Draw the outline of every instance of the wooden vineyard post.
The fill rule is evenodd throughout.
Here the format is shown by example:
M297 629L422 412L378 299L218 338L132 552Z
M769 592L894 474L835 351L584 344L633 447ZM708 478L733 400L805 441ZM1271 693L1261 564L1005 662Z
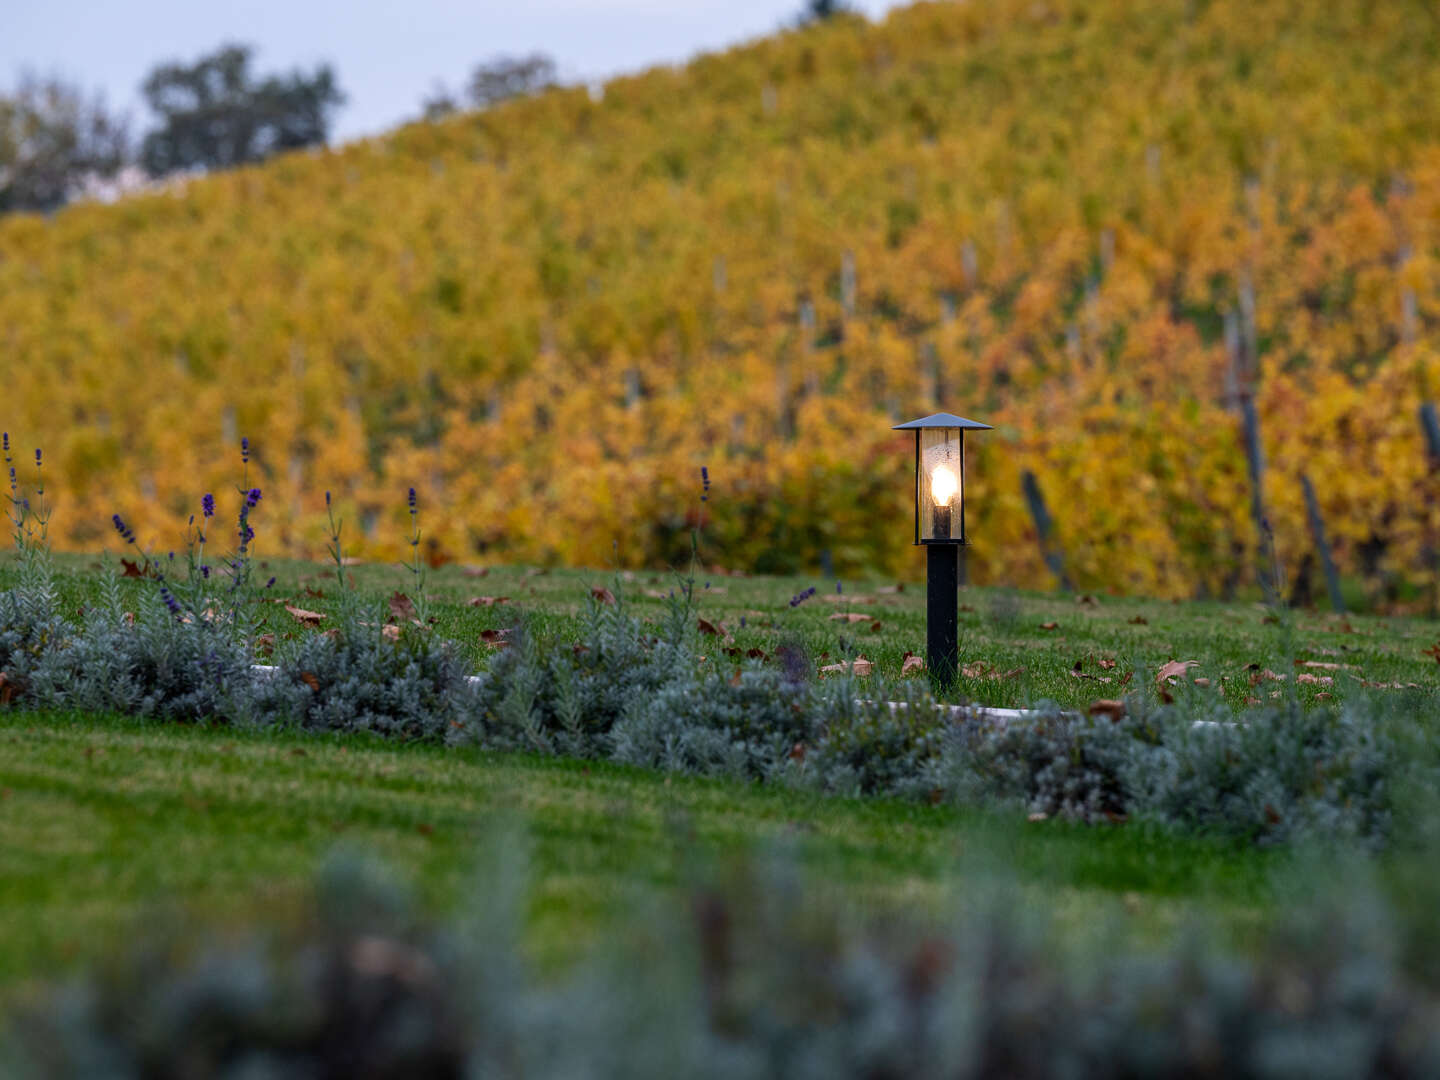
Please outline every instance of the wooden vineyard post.
M1063 591L1071 592L1074 588L1065 569L1063 552L1052 539L1053 523L1034 473L1028 469L1023 472L1022 485L1027 504L1036 527L1039 546L1044 562L1058 580Z
M1428 474L1424 484L1425 530L1425 563L1430 576L1430 615L1434 617L1440 604L1440 546L1437 542L1435 524L1435 487L1437 474L1440 474L1440 417L1433 402L1428 401L1421 404L1419 416L1426 443Z
M1314 489L1308 475L1302 474L1301 479L1309 526L1324 572L1332 610L1338 614L1343 614L1345 608L1338 575L1326 537L1323 523Z

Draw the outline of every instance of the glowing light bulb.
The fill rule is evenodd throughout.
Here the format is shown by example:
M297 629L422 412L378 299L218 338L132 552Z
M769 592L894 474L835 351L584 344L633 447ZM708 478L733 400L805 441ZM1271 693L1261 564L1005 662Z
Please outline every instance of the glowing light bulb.
M942 507L948 507L952 499L959 489L958 480L954 471L947 465L942 464L935 467L932 472L931 481L931 489L932 497L936 505Z

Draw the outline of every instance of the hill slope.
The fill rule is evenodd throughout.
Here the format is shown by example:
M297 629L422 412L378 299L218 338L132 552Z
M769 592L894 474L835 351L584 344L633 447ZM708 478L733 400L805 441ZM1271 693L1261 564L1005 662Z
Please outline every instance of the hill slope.
M1440 21L1426 3L1104 0L1094 3L996 1L917 4L876 25L848 18L608 84L600 101L579 88L190 183L174 193L0 222L0 424L49 452L60 542L94 549L119 509L167 549L204 492L234 485L234 442L249 435L265 489L260 542L311 554L323 548L322 490L329 487L377 554L398 549L407 486L420 488L426 529L448 554L593 563L663 561L687 551L702 464L713 474L707 549L719 561L771 570L813 567L828 549L837 563L918 572L905 521L910 460L889 425L942 406L997 425L972 443L970 506L977 580L1047 581L1021 493L1020 470L1037 472L1080 587L1172 594L1225 590L1247 575L1253 541L1235 392L1254 383L1269 466L1266 491L1283 561L1294 568L1309 548L1298 475L1309 472L1346 570L1419 583L1433 516L1416 410L1440 376L1436 251L1440 210ZM1235 311L1242 363L1232 379L1222 327Z

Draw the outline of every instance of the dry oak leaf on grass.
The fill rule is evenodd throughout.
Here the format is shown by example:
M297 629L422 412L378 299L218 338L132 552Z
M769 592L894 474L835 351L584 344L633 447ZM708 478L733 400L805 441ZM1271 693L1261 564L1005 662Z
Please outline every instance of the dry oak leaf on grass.
M866 614L851 612L853 613L834 613L827 618L831 621L839 621L853 623L867 622L873 620L873 616Z
M873 663L861 655L855 658L854 662L827 665L820 668L821 674L839 674L852 673L856 676L869 676L873 670Z
M918 672L925 670L925 663L923 658L907 651L904 655L902 662L901 674L903 676Z
M608 605L612 605L616 603L615 595L608 588L601 586L593 586L590 591L593 598L602 604Z
M327 618L324 614L300 608L287 603L283 605L286 611L301 624L311 627L317 627L321 621Z
M1308 673L1299 673L1296 677L1296 683L1305 684L1329 686L1333 685L1334 679L1330 676L1318 676Z
M476 596L467 601L467 606L476 607L488 607L509 602L510 597Z
M461 571L463 576L477 578L487 576L489 572L489 567L480 567L467 565L463 567Z
M1039 629L1049 631L1057 630L1059 626L1058 622L1050 621L1039 625Z
M488 646L498 648L509 646L508 636L511 631L503 629L490 629L482 631L479 636L481 641Z
M314 692L318 692L320 688L319 680L313 672L302 672L299 677L302 682L306 685Z

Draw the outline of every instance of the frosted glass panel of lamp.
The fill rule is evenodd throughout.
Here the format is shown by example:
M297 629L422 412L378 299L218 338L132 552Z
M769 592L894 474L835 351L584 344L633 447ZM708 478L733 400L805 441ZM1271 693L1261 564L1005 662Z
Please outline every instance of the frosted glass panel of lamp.
M920 494L919 517L921 540L959 540L963 538L962 504L963 500L963 467L961 445L961 430L957 428L927 428L920 431Z

